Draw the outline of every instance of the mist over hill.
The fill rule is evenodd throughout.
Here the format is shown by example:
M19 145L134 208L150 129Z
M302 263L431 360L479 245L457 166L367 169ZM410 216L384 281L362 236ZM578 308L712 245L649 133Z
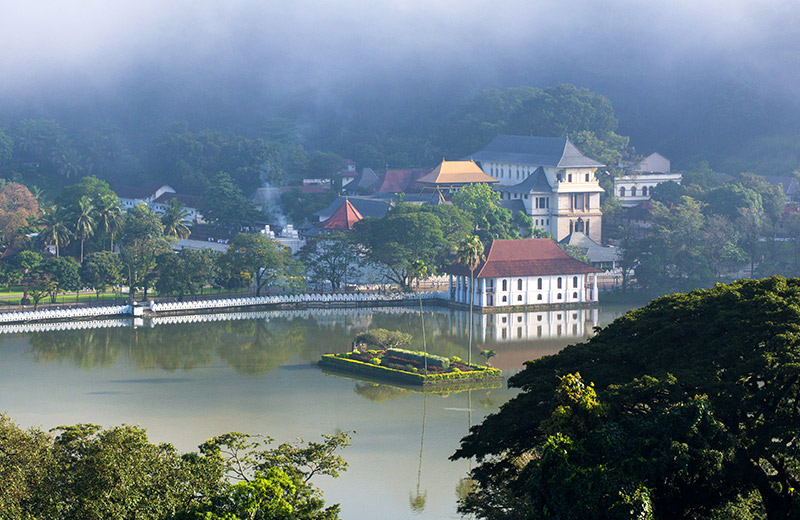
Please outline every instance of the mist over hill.
M0 22L0 40L6 52L0 62L0 127L28 117L54 118L69 128L119 128L134 148L147 149L170 122L183 119L195 128L222 129L262 137L270 119L291 119L304 146L331 150L344 138L367 139L372 135L420 138L468 99L488 88L574 84L601 94L612 102L622 135L628 135L639 152L661 151L679 166L706 159L719 171L749 170L787 175L800 164L800 105L795 89L800 79L800 6L788 1L679 1L656 5L615 0L608 2L502 1L370 2L365 1L280 3L239 0L224 3L144 0L133 5L87 2L67 6L54 0L10 6Z

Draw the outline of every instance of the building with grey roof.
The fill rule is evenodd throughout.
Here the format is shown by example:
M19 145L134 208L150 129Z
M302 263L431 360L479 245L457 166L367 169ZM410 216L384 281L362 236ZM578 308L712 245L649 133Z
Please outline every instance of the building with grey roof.
M598 243L601 239L602 213L600 209L600 195L603 191L595 175L595 171L604 165L584 155L568 138L498 135L486 147L470 156L480 165L484 172L500 180L493 188L500 193L505 206L511 206L510 202L520 201L525 209L525 213L534 219L534 225L547 231L559 240L576 231L583 232Z

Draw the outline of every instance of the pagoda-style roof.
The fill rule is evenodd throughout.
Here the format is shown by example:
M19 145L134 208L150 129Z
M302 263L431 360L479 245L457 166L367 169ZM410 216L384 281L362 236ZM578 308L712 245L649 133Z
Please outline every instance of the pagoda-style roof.
M596 168L604 165L585 156L566 138L524 136L498 135L482 150L471 156L475 161L563 168L591 167Z
M426 185L441 186L458 186L477 183L494 183L499 182L499 180L487 174L472 160L466 161L449 161L443 160L434 170L419 178L417 182Z
M345 199L343 204L326 220L318 224L319 228L331 230L347 231L352 230L355 223L363 219L363 217L359 211L351 204L349 200Z
M486 259L475 269L474 274L475 278L487 278L531 276L566 275L600 273L602 270L584 263L569 256L551 239L510 239L508 240L494 240L485 254ZM455 262L446 271L452 274L468 276L471 272L464 266Z

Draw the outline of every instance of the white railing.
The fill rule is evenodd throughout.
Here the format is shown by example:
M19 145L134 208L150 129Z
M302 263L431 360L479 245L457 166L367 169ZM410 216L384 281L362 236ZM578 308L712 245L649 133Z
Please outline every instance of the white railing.
M6 323L36 321L42 321L81 318L85 318L131 314L130 306L126 305L118 305L114 306L105 306L76 308L54 309L47 309L32 311L0 313L0 323Z
M399 303L419 301L419 293L401 293L387 294L365 293L361 294L351 293L307 293L309 294L215 299L178 302L150 302L150 311L155 312L180 312L197 310L220 309L274 305L297 304L317 305L327 307L333 307L344 304L353 305L387 302ZM132 307L128 305L118 305L78 308L52 309L0 313L0 324L40 321L49 321L71 319L81 319L108 316L132 315ZM440 299L447 299L447 292L423 292L422 296L423 300Z
M168 312L196 310L248 307L253 306L292 304L300 304L325 305L392 302L411 302L419 299L419 293L404 293L388 294L366 293L361 294L351 293L332 293L328 294L316 293L294 295L233 298L176 302L151 302L150 310L154 312ZM421 294L424 300L435 299L447 299L447 292L426 292Z

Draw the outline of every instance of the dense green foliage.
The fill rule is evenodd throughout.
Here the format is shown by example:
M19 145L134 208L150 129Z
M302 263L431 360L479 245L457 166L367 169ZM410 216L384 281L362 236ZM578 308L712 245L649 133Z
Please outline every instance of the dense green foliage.
M234 520L334 520L338 518L339 505L325 507L321 491L311 484L311 479L321 475L337 477L348 465L336 452L349 445L349 434L324 435L321 442L299 442L270 447L272 441L233 432L216 437L201 445L199 453L180 454L169 444L152 444L142 428L125 425L108 429L89 424L58 427L55 437L37 429L23 430L4 415L0 415L0 514L3 518L47 520L71 519L104 520L111 518L165 520L212 518Z
M800 461L795 447L800 424L796 398L800 389L800 280L776 277L763 280L747 280L689 293L663 297L616 320L586 342L530 363L508 382L523 391L464 438L455 457L477 457L481 464L472 473L480 487L461 503L461 510L486 518L549 518L555 510L564 518L720 518L720 510L739 510L745 518L760 518L759 509L771 518L796 518L800 507L797 496Z

